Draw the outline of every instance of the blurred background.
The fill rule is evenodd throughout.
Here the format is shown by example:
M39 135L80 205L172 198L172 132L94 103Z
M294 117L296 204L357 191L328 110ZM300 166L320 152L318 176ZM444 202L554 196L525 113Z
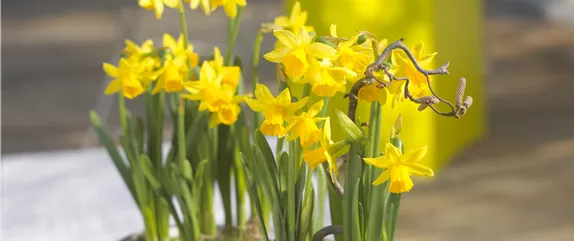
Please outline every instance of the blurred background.
M2 237L9 241L24 240L77 240L70 237L80 237L86 240L112 240L141 227L135 208L105 153L97 148L99 142L90 131L88 111L95 108L106 121L110 131L120 127L114 97L102 95L108 80L101 69L102 62L115 62L126 38L139 42L151 36L159 43L162 32L179 33L178 19L174 10L167 10L162 21L157 21L152 13L139 9L135 1L100 0L96 1L81 0L25 1L2 1L2 145L4 200ZM398 235L398 240L559 240L574 241L574 207L570 205L574 194L574 43L574 0L484 0L482 32L485 60L484 84L487 106L487 129L484 138L454 158L432 182L422 182L403 200ZM281 0L248 0L237 48L246 63L250 62L251 50L256 32L262 22L269 22L282 13ZM208 19L197 11L187 15L192 40L199 54L208 54L214 46L225 46L226 19L220 10ZM274 70L272 65L262 60L261 80L273 80ZM270 50L272 42L267 40L262 50ZM131 108L142 110L135 103Z

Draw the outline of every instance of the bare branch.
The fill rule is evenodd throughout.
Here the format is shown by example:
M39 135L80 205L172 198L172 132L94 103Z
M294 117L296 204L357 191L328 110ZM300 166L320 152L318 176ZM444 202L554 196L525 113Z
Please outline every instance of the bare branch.
M348 115L351 120L355 121L358 95L359 89L368 84L378 83L377 88L383 88L388 86L394 81L405 81L404 93L404 97L415 103L420 104L418 110L421 111L429 107L438 114L444 116L451 116L457 118L465 114L472 103L472 98L467 96L468 104L461 103L466 85L466 81L463 77L459 84L456 96L456 107L446 100L436 94L430 82L429 75L443 75L449 73L447 69L449 62L444 63L441 67L431 70L427 70L422 68L410 50L402 43L403 39L400 39L387 46L379 56L375 62L366 67L365 73L365 77L354 84L349 94L345 95L350 98ZM400 49L406 54L413 64L417 71L424 75L429 89L433 96L424 96L420 98L414 98L409 91L409 79L406 77L396 77L389 71L390 67L384 63L388 60L393 50ZM389 78L389 82L382 81L375 77L373 72L383 70L385 75ZM449 106L450 112L441 112L433 106L441 102Z

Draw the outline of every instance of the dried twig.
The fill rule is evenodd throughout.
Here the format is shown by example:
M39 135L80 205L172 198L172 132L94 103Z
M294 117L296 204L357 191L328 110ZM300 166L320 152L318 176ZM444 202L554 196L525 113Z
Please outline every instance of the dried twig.
M429 107L438 114L444 116L451 116L457 118L465 114L472 103L472 99L469 95L463 104L462 101L466 84L466 80L462 78L456 95L457 103L456 107L446 100L437 95L431 85L429 75L443 75L449 73L447 69L449 62L447 62L437 69L429 70L423 69L409 49L402 43L403 39L399 39L386 47L376 61L368 66L365 71L365 77L354 84L349 94L344 97L349 97L349 108L348 115L351 120L355 121L355 114L358 102L358 92L363 86L377 82L377 87L382 88L389 86L394 81L405 81L404 92L404 97L415 103L420 104L418 110L421 111ZM428 87L432 95L419 98L414 98L410 93L408 88L410 80L406 77L397 77L390 73L390 66L384 64L391 54L394 49L400 49L405 53L419 72L425 76ZM441 102L449 106L451 110L448 112L442 112L436 109L435 105ZM389 82L379 80L373 72L383 70L385 75L389 78Z

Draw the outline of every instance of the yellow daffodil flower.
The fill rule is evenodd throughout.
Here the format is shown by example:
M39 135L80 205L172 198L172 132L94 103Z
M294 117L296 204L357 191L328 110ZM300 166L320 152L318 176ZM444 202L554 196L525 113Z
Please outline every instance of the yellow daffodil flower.
M126 46L124 49L124 53L129 57L135 56L140 57L144 55L152 53L154 49L153 42L152 40L145 40L140 47L137 44L130 40L125 40L125 44Z
M182 57L175 59L168 59L164 62L164 66L161 71L158 81L153 89L152 94L158 93L162 90L165 90L167 92L178 92L183 90L186 76L187 72L187 64Z
M301 145L304 147L309 147L321 139L321 132L318 127L315 123L326 119L321 117L315 117L322 110L324 102L320 100L313 105L307 112L303 112L301 115L295 116L289 125L286 130L289 134L287 141L291 141L300 138Z
M276 47L273 51L266 54L263 56L269 61L275 63L281 63L284 65L286 74L294 80L299 79L306 73L309 66L309 62L316 58L324 59L333 57L336 53L335 49L323 43L311 43L311 38L306 30L302 27L296 36L292 31L282 30L275 30L273 33L281 43L281 45Z
M385 156L374 158L364 158L365 162L376 167L386 169L373 183L373 185L379 185L390 179L389 191L393 193L398 193L409 192L414 185L410 175L430 177L434 176L434 172L430 168L418 163L423 158L427 151L427 146L407 152L405 155L402 155L400 150L393 145L389 143L386 146Z
M200 78L198 81L194 81L186 82L185 85L186 90L191 93L188 95L184 95L183 97L193 100L200 100L199 110L201 111L208 110L212 112L217 111L217 106L216 102L220 97L220 93L222 90L221 86L222 74L217 75L215 71L211 65L206 61L204 61L201 66L200 71Z
M177 8L179 5L179 0L138 0L139 5L145 9L150 10L154 10L157 19L161 19L162 15L164 11L164 4L171 8Z
M334 67L329 59L324 59L320 62L316 60L311 61L310 67L302 80L297 82L304 83L310 83L312 92L318 96L325 97L332 97L337 92L345 93L347 80L348 77L357 77L356 73L344 67Z
M301 11L301 7L299 1L296 1L292 8L291 12L289 17L285 16L280 16L274 19L274 24L284 29L289 30L294 32L300 30L303 25L307 32L315 31L312 26L305 26L307 19L307 11Z
M372 83L374 84L367 85L362 87L359 91L359 99L364 100L370 103L376 101L377 101L382 105L386 104L387 97L387 93L386 88L381 88L377 87L378 83Z
M188 59L190 67L198 66L199 62L199 55L194 52L194 46L190 42L186 48L184 45L184 36L182 35L179 36L177 42L170 34L166 33L163 36L163 46L168 48L172 51L176 58L182 57Z
M429 94L428 85L425 76L417 70L408 57L404 52L400 51L394 51L391 57L393 66L396 70L395 75L398 77L408 77L410 80L409 87L409 91L412 96L418 98ZM424 44L425 43L421 42L413 48L412 53L415 58L421 66L423 68L428 69L437 53L425 54L424 49Z
M358 34L353 37L347 40L340 41L337 47L336 65L347 68L357 73L363 73L367 65L371 64L373 57L372 59L373 52L371 48L367 46L363 45L357 45L356 43L358 39L361 34ZM330 33L332 37L338 37L336 29L336 25L331 25L330 29Z
M114 78L110 84L106 87L105 94L110 95L119 91L121 91L124 96L129 99L133 99L144 92L144 88L139 80L139 76L141 72L141 67L136 64L130 63L126 58L121 58L118 68L110 64L106 63L103 64L103 68L107 75Z
M256 86L255 95L256 99L247 99L246 102L254 111L261 112L265 118L260 129L263 134L270 136L277 136L281 137L285 135L285 130L284 125L285 121L291 121L298 110L305 106L308 100L308 96L292 104L290 91L287 87L275 98L264 84L259 84Z
M224 66L224 60L218 47L214 47L214 59L209 62L214 69L216 73L224 73L222 80L222 84L228 85L234 88L238 86L239 81L241 73L241 70L239 66Z
M220 92L216 101L211 105L214 107L212 113L210 117L210 127L212 128L222 123L226 125L231 125L235 123L241 110L239 104L245 100L245 96L235 96L233 91L230 89L225 89Z
M210 121L210 127L214 127L222 123L228 125L230 125L236 122L241 109L239 105L246 97L244 96L236 96L235 94L236 88L222 88L222 79L225 73L216 74L216 73L211 64L205 61L202 64L200 71L200 79L197 81L185 82L185 87L191 94L182 95L183 98L194 100L199 100L200 104L199 105L198 110L211 112Z
M211 9L212 13L217 7L223 7L226 13L230 19L234 19L237 15L237 8L238 6L242 7L246 6L246 1L244 0L211 0Z
M185 2L190 2L190 8L195 10L196 9L201 5L202 9L203 10L205 14L209 16L211 13L210 4L210 0L185 0Z
M317 165L325 161L327 161L329 165L329 170L333 183L338 174L338 168L336 158L334 155L334 153L339 150L335 150L331 147L334 143L331 139L331 133L330 120L326 118L322 131L322 135L320 141L320 146L315 149L304 152L304 160L311 168L315 169Z
M131 40L125 40L125 44L126 46L123 51L127 58L129 63L137 63L138 66L141 67L140 80L144 88L144 89L153 81L157 79L159 74L157 70L161 67L160 61L158 57L153 55L154 51L153 40L145 40L140 47Z

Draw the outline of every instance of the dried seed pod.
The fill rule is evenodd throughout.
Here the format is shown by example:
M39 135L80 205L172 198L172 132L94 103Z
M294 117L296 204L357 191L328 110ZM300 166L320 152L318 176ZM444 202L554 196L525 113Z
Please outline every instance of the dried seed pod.
M440 101L434 96L424 96L414 100L416 101L414 102L428 105L434 104L438 104Z
M464 102L464 106L467 108L469 108L472 104L473 102L473 98L471 96L467 96Z
M466 86L466 80L465 78L461 78L459 83L456 95L456 106L458 107L462 105L463 103L463 99Z
M429 105L425 104L421 104L418 108L418 111L422 111L426 109Z

